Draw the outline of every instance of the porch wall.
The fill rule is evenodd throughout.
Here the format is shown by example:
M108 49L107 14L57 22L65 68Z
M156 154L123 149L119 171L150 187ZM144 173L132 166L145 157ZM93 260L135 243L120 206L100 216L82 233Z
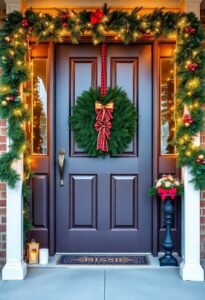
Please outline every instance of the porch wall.
M6 185L0 182L0 265L5 261L6 249ZM2 120L0 120L0 154L6 151L6 133L5 135L6 127L6 122ZM4 3L0 1L0 29L3 23L3 18L5 17L6 11L6 7ZM1 68L0 70L0 77L1 75Z
M6 250L5 251L6 247L6 186L4 183L0 183L0 265L5 262ZM4 120L0 120L0 154L6 151L6 123Z
M201 224L201 259L205 259L205 192L204 190L201 194L201 206L200 210ZM201 144L205 149L205 129L201 134Z

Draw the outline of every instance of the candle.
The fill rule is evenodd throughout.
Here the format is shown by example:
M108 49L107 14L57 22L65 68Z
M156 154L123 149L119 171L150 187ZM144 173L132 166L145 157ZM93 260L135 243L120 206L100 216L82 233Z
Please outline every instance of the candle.
M48 264L49 253L47 248L41 248L39 251L39 263L42 264Z
M31 256L30 254L31 258L30 256L32 262L36 262L38 260L37 257L37 250L36 249L32 249L31 252Z

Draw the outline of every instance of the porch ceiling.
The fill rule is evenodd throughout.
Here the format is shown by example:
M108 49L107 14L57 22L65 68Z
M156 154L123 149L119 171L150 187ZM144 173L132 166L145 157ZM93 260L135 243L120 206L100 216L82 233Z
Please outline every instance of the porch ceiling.
M147 9L152 9L155 7L163 7L171 9L180 9L181 6L183 2L183 0L172 0L168 1L160 0L152 0L154 1L146 0L141 1L137 0L131 0L127 1L123 0L106 0L108 1L102 0L75 0L74 2L71 0L58 0L60 1L52 0L23 0L22 2L24 3L25 7L32 7L37 9L42 8L48 9L51 10L54 8L59 7L65 7L86 8L90 8L101 7L105 2L110 6L116 8L123 8L128 9L133 8L137 6L142 6Z

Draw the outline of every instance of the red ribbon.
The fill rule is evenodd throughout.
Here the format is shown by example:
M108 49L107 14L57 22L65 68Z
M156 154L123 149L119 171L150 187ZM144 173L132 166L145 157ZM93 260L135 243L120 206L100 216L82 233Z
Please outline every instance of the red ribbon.
M101 55L101 83L100 92L101 96L105 96L107 93L107 48L105 43L102 44Z
M104 14L102 10L98 9L96 11L91 13L90 20L90 21L93 25L101 22L103 17L104 17Z
M175 188L169 189L169 190L161 188L158 188L158 193L161 194L161 198L163 202L167 196L170 196L173 201L176 195L177 189Z
M112 126L112 125L110 121L106 121L102 122L98 121L95 124L95 129L98 133L97 144L97 150L101 150L105 152L108 152L108 148L107 139L110 139L110 130Z

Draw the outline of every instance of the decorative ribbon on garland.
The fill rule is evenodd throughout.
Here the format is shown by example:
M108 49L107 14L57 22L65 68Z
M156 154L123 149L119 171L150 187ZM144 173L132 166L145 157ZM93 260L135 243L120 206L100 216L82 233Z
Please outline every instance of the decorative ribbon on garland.
M96 131L98 132L97 145L97 150L100 150L104 152L108 152L108 145L107 140L110 139L110 131L112 127L112 123L110 121L113 117L112 118L112 113L114 110L114 105L113 101L112 101L105 105L103 105L98 101L95 102L96 121L94 126ZM101 70L101 83L100 92L101 96L105 96L107 93L107 65L106 58L107 52L106 45L104 42L102 45Z
M161 188L158 188L158 195L159 193L163 202L165 200L167 196L170 196L173 201L176 195L177 189L175 188L169 189L169 190Z

